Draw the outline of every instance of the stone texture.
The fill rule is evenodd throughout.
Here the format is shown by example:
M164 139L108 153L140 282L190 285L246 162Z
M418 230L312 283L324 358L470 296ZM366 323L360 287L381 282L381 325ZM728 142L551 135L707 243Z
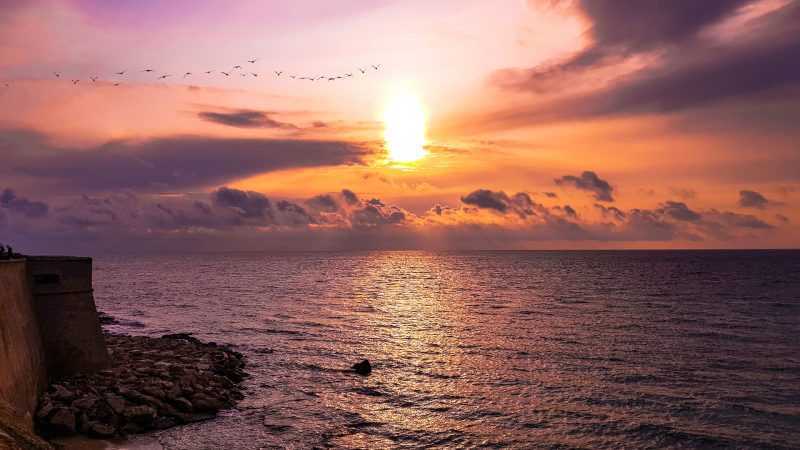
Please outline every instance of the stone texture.
M240 385L245 376L243 356L227 347L211 343L206 344L187 334L175 334L157 338L106 334L105 338L112 364L109 369L85 375L76 375L51 385L41 398L35 418L38 431L48 438L76 433L96 438L105 438L160 429L214 417L219 410L231 407L243 397Z

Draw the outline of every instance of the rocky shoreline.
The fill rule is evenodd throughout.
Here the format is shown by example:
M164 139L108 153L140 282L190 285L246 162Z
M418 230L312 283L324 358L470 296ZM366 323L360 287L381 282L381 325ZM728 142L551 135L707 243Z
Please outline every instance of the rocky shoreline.
M156 338L105 333L105 339L112 364L110 368L94 374L77 376L53 382L42 396L35 418L37 432L47 438L80 434L95 438L110 438L145 432L213 418L219 410L230 408L243 398L241 383L246 375L243 370L245 363L243 355L225 346L212 343L204 343L187 334L172 334Z

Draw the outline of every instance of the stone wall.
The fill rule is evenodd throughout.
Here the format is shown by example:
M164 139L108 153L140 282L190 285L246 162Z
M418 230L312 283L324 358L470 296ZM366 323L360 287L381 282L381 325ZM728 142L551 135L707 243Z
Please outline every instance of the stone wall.
M28 281L26 265L23 259L22 260L0 261L0 401L4 401L14 416L19 418L21 423L28 427L32 426L32 416L35 409L38 395L47 383L44 354L41 342L39 327L33 308L32 297Z
M33 429L33 417L39 397L50 380L79 373L90 373L108 366L109 359L93 298L91 276L92 260L88 258L54 257L33 257L26 259L0 260L0 443L15 436L17 441L27 440L19 437ZM18 448L34 448L27 444Z

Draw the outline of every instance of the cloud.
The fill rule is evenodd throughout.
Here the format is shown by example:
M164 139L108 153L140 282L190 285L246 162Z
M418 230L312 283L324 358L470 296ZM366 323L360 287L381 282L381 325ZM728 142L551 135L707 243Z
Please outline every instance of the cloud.
M0 208L3 208L13 212L21 214L29 218L41 218L47 216L50 207L45 203L38 201L32 201L26 198L17 196L14 190L10 189L4 189L0 194Z
M362 146L342 141L214 138L198 136L183 136L137 140L117 140L86 149L54 147L44 137L36 133L7 131L0 133L0 146L4 151L0 175L22 176L53 183L64 189L103 191L130 189L140 191L163 191L219 185L229 181L268 172L296 168L362 164L369 151Z
M280 122L270 118L266 112L260 111L242 109L230 112L225 112L203 111L198 113L198 117L207 121L223 125L240 128L263 128L286 129L298 129L298 127L290 123Z
M4 205L16 205L14 211L6 207L0 208L4 239L19 243L25 249L33 247L51 251L73 244L93 248L140 250L149 244L153 250L303 249L418 248L529 248L539 242L580 243L597 243L591 246L631 242L736 242L739 238L758 236L775 228L757 216L713 209L696 210L681 202L667 201L654 208L635 208L627 210L596 204L601 220L595 220L591 214L581 215L570 205L548 207L537 203L526 192L509 195L502 191L477 189L464 196L465 201L458 208L436 204L420 216L377 198L364 201L349 189L337 194L322 194L302 200L269 197L263 193L222 186L208 193L167 195L123 193L95 196L68 196L52 201L47 216L28 217L33 202L7 190L2 196Z
M233 209L240 215L245 218L264 218L271 217L271 201L265 196L257 192L234 189L226 187L221 187L212 193L212 197L215 204L224 207Z
M742 190L739 192L740 196L738 202L741 207L749 208L764 209L770 202L763 195L758 192L749 190Z
M580 1L579 7L592 23L593 44L572 57L557 63L522 70L508 69L495 73L491 79L493 84L506 90L544 93L567 92L550 101L542 101L493 113L485 122L495 127L513 127L555 121L621 115L673 112L718 103L726 99L747 98L766 91L800 86L800 60L795 57L800 51L800 3L792 2L738 26L736 34L727 40L717 37L711 28L735 16L741 6L753 2L718 0L698 2L687 0L665 2L652 0L632 3L609 1ZM608 82L596 84L596 76L609 70L623 72ZM634 58L638 58L636 70L629 67ZM571 86L582 87L581 91L571 90Z
M347 203L351 205L357 204L359 200L358 199L357 195L353 192L347 189L342 189L341 193Z
M484 189L480 189L460 198L463 203L481 208L494 210L501 213L505 213L509 209L510 200L504 192L495 192Z
M667 201L659 208L658 212L666 215L676 220L683 221L696 222L701 219L701 215L690 209L685 203L672 201Z
M621 221L626 218L626 214L618 208L611 206L612 207L607 207L603 205L599 204L594 204L594 207L600 211L603 218L609 218L614 220Z
M584 171L580 177L569 175L563 176L554 180L555 183L560 186L564 185L573 187L580 190L588 191L594 193L594 198L599 201L613 202L613 187L606 181L600 178L595 172L589 171Z

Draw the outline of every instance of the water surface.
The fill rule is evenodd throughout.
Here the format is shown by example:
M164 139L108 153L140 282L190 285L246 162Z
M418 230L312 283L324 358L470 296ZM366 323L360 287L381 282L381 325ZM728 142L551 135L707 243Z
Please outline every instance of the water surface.
M100 308L124 321L114 330L151 336L186 330L206 340L231 344L248 356L247 398L237 407L213 421L167 430L154 437L166 449L354 448L800 448L800 251L677 252L481 252L459 253L391 252L252 254L99 257L95 261L96 300ZM375 368L371 377L360 377L340 371L362 358L370 358Z

